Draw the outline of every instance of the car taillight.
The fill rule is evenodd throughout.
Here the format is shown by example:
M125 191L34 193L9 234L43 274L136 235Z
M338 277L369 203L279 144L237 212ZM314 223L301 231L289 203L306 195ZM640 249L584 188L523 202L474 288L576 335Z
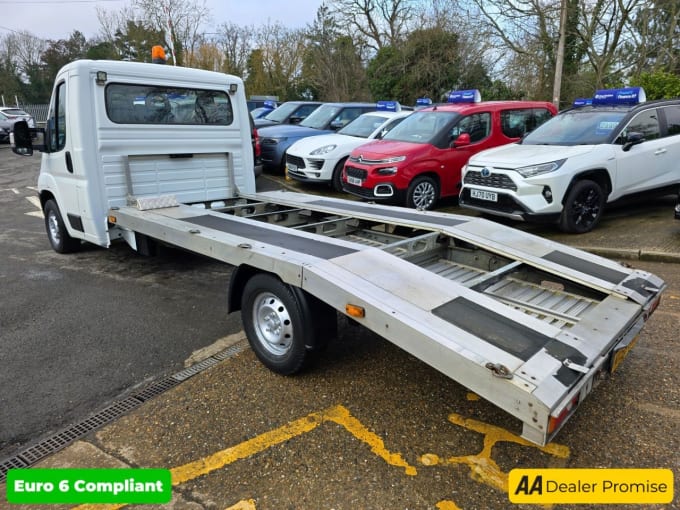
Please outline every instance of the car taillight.
M253 128L253 132L252 134L254 142L254 148L255 156L258 157L261 155L261 147L258 133L256 128Z

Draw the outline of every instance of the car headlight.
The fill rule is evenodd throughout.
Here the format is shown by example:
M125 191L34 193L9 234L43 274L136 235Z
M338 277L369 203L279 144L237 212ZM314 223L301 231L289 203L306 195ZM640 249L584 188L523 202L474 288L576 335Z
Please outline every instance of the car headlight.
M564 159L551 162L533 165L517 168L516 171L521 175L526 178L527 178L555 171L561 167L567 159Z
M404 156L396 156L391 158L387 158L383 160L380 161L381 164L385 163L389 164L390 163L396 163L404 161L406 158L405 154Z
M337 146L336 144L331 144L329 145L323 146L311 152L310 155L315 155L315 156L328 154L330 152L334 150Z
M381 168L376 170L376 173L380 175L387 175L387 176L396 174L398 170L398 167L394 166L396 167L391 167Z
M260 143L262 144L269 145L275 145L281 142L287 141L287 137L263 137Z

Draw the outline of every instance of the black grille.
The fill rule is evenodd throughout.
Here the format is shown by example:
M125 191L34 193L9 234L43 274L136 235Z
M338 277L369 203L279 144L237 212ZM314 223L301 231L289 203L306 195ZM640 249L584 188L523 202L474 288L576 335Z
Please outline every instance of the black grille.
M305 168L305 162L303 158L297 156L289 155L291 154L286 154L286 163L288 163L294 165L298 168Z
M514 191L517 191L517 187L510 177L504 174L491 173L488 177L483 177L479 171L468 171L465 175L464 184L468 184L494 188L506 189Z
M364 180L367 178L367 171L362 169L350 166L346 166L345 169L346 174L348 177L352 177L357 178Z
M324 164L324 160L318 159L309 159L308 162L310 166L310 168L316 170L320 170Z
M369 199L375 199L372 188L366 188L359 186L351 185L346 182L343 182L343 187L344 191L348 192L354 195Z

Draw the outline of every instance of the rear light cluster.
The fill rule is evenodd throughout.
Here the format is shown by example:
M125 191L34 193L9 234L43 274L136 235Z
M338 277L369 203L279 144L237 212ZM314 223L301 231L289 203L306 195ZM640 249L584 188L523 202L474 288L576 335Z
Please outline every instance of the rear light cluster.
M580 395L577 393L563 409L558 416L550 416L548 428L548 434L551 434L557 431L575 409L579 403Z
M254 156L256 157L260 157L261 155L261 146L258 133L256 128L253 128L252 133L253 142Z

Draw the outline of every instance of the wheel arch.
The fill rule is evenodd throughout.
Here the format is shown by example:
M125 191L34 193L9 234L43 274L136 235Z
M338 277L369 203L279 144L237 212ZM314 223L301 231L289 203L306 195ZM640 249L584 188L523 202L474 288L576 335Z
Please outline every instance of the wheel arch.
M313 319L314 339L312 345L305 345L308 350L318 351L326 347L328 341L337 335L337 313L334 308L306 291L300 287L286 283L275 273L259 269L253 266L243 264L233 269L229 283L227 312L230 313L236 311L242 311L244 289L251 278L260 274L270 275L288 286L304 315Z
M576 182L584 180L590 180L598 184L604 193L605 195L605 204L607 199L613 188L610 175L606 169L602 168L597 169L593 169L581 172L573 177L561 200L561 204L564 206L566 200Z

